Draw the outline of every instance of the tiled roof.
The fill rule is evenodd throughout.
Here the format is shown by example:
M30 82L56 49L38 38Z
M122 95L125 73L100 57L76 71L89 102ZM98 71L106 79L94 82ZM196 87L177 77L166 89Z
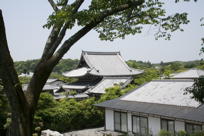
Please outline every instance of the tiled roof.
M83 51L82 54L82 56L90 68L91 69L89 73L93 75L110 76L120 76L135 75L143 73L143 71L141 70L133 69L128 66L123 59L120 54L120 52L93 52Z
M99 76L128 76L137 75L143 73L143 70L135 69L131 68L127 65L123 59L120 54L120 52L93 52L83 51L81 57L79 65L77 69L63 73L65 74L62 74L68 77L79 77L88 74ZM85 61L86 65L81 65L82 61Z
M90 69L85 67L81 67L81 68L76 69L63 73L64 76L69 77L80 77L85 75L89 72L87 71L90 71Z
M85 92L88 93L103 94L105 93L105 89L108 88L112 87L116 84L121 85L121 86L126 85L127 81L129 83L132 79L129 77L119 78L115 78L111 77L113 78L103 78L102 81L100 81L97 85L92 88L91 88Z
M188 94L190 93L184 95L185 91L184 92L185 88L190 87L193 85L194 81L189 79L189 80L174 79L170 80L157 80L149 82L137 89L120 98L121 100L128 101L135 101L142 102L153 103L164 104L182 106L197 107L201 104L190 97L192 97L192 94Z
M133 112L148 114L156 116L162 116L172 118L183 119L187 120L200 122L204 122L204 106L202 106L199 108L195 108L183 106L179 106L162 104L149 103L133 101L126 101L118 99L115 99L107 101L97 104L96 105L96 106L101 107L109 108L117 110Z
M175 78L180 79L178 78L183 79L193 79L198 78L202 76L204 76L204 70L196 69L192 69L185 71L174 75L170 78Z

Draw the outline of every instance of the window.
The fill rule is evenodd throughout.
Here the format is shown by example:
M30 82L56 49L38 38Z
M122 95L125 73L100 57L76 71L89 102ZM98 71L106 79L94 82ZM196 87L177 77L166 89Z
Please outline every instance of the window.
M173 135L175 131L175 129L174 121L173 120L161 119L161 129L164 130L171 132Z
M147 136L148 134L148 119L146 117L134 116L133 114L132 119L132 130L135 135L142 136Z
M185 128L186 128L186 132L189 134L193 134L191 133L202 131L202 126L197 124L186 123Z
M121 112L116 112L115 110L114 115L114 127L116 131L127 132L127 113Z

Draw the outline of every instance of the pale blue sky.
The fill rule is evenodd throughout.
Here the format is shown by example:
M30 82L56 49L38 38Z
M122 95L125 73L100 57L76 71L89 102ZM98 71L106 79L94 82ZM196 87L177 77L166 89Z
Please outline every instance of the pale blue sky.
M204 56L199 56L199 51L201 47L201 37L204 36L204 29L200 25L200 19L204 14L204 0L200 0L196 3L191 2L189 3L174 4L174 0L163 0L168 2L166 8L168 13L172 14L179 11L187 11L191 20L190 24L183 27L185 30L184 32L180 32L174 33L171 41L159 40L155 40L153 31L148 29L144 31L144 33L139 35L131 36L126 37L124 40L118 39L112 42L100 41L98 38L98 34L94 31L92 31L75 44L71 49L63 58L79 58L82 50L95 51L121 51L122 56L127 60L130 59L136 60L149 61L154 63L164 61L174 61L179 60L183 61L199 59ZM6 24L7 36L8 41L10 50L13 57L15 61L19 60L23 60L40 58L42 51L48 35L50 31L41 27L46 23L47 16L52 12L52 10L47 0L0 0L0 7L3 11L4 19Z

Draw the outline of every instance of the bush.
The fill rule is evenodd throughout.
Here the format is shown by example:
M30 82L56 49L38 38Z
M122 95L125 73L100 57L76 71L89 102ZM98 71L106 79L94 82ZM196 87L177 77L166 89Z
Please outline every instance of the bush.
M162 130L160 131L158 136L173 136L171 133L165 130Z
M190 135L191 136L204 136L204 131L200 131L202 132L196 132Z
M181 130L182 131L177 132L177 136L187 136L187 133L185 131Z
M93 104L97 103L96 102L95 98L90 98L85 100L79 101L74 100L76 99L68 99L70 100L65 99L58 101L54 100L52 96L50 94L42 93L40 97L39 104L39 106L36 112L35 117L35 130L44 129L50 129L61 132L65 132L73 130L78 130L88 128L99 127L103 126L104 118L104 113L96 108Z

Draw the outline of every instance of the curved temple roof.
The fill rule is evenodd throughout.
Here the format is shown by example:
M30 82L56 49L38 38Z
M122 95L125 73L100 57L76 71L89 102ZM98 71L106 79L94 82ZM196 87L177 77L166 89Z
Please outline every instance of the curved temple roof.
M83 59L84 60L87 66L87 68L85 67L80 67L80 65L79 63L79 68L66 73L63 75L70 77L75 77L84 76L85 74L89 74L99 76L128 76L137 75L143 73L143 71L141 70L131 68L127 65L122 57L121 58L120 52L93 52L83 51L81 57L81 58L80 62L81 64Z
M85 67L81 67L83 68L80 68L70 71L63 73L64 76L71 77L80 77L85 75L89 72L87 71L90 71L90 69Z

